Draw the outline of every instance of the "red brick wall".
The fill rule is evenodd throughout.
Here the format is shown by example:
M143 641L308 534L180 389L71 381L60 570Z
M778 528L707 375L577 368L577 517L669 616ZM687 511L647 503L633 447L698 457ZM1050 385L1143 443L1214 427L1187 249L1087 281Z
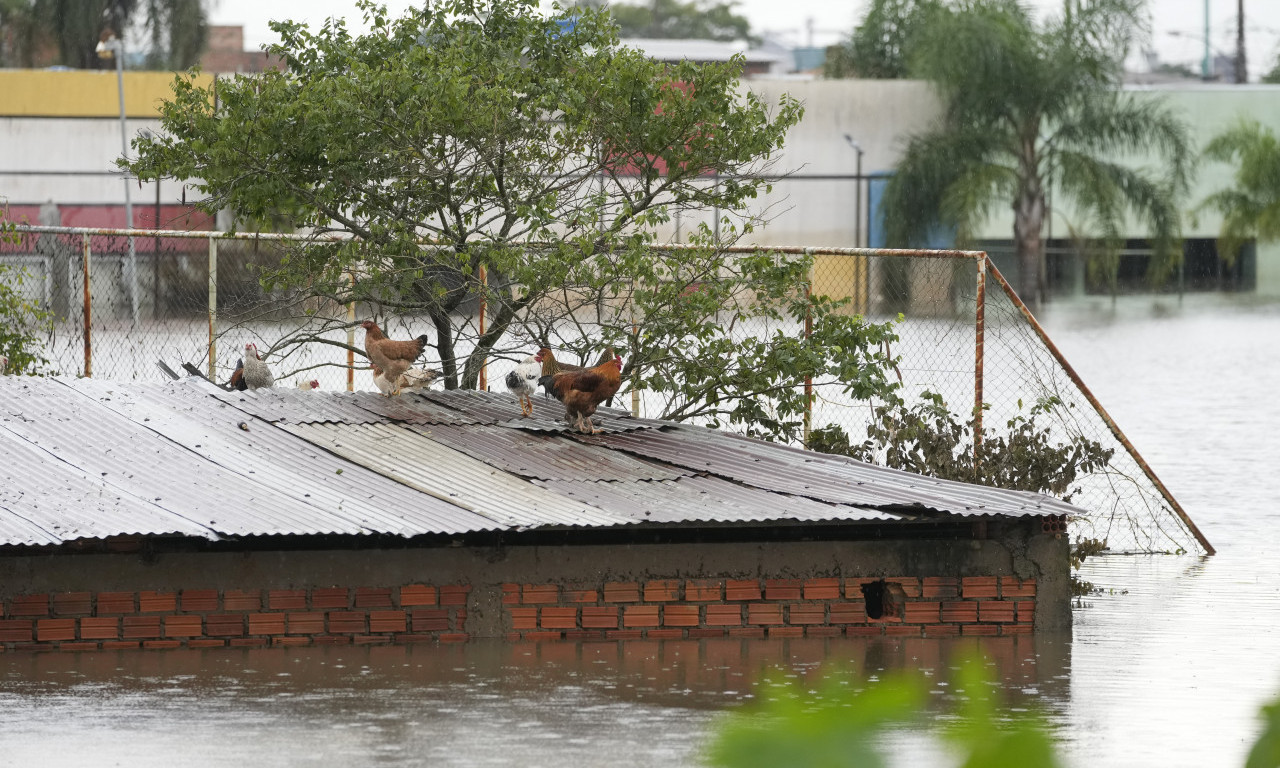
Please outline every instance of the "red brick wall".
M1036 580L1001 576L972 577L884 577L899 599L877 620L868 616L861 585L882 578L734 579L659 580L595 584L503 584L504 621L507 640L606 639L690 639L716 637L817 637L894 635L932 637L963 635L1019 635L1032 633L1036 602Z
M396 643L466 641L468 585L438 585L411 584L397 587L341 587L247 590L187 589L168 592L83 592L13 596L0 605L0 650L104 650L149 648Z

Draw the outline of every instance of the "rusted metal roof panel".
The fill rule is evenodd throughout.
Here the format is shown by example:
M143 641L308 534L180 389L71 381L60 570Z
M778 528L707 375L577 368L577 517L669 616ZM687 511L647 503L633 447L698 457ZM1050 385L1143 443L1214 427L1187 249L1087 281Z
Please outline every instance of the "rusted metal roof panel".
M671 480L691 473L667 465L635 458L625 453L547 435L484 425L431 425L412 428L431 439L509 473L528 478L585 482L606 480L612 481Z
M422 397L432 402L468 416L481 424L494 424L520 419L522 415L515 395L510 393L491 393L472 390L454 389L456 390L429 390L421 393ZM535 418L551 421L563 414L563 406L557 401L536 394L532 399Z
M715 477L687 476L668 481L583 483L563 480L538 480L538 484L574 499L629 516L637 522L655 523L710 522L716 523L790 521L861 521L902 520L898 515L844 505L828 504L797 496L786 496L732 483Z
M501 526L521 529L548 526L609 526L628 523L629 519L553 493L430 439L422 434L398 425L380 424L369 425L291 424L283 427L315 444L409 486L460 506Z
M1045 496L935 479L846 459L728 435L712 430L681 426L635 433L575 437L582 442L605 446L664 461L696 471L713 474L761 489L829 502L873 508L908 511L914 508L964 515L1019 515L1076 514L1077 508Z
M408 537L431 533L451 533L492 528L491 522L445 501L421 493L321 449L284 430L251 418L246 430L239 426L247 416L229 404L209 397L206 391L182 383L132 385L127 393L113 385L86 379L71 383L74 388L135 423L141 424L225 469L267 485L312 509L314 528L352 534L381 533ZM258 534L279 534L269 510L252 510L242 526L256 526Z
M694 430L699 438L717 441L731 450L744 447L758 457L768 451L778 451L790 461L803 463L810 470L846 478L851 482L874 483L892 494L910 495L924 493L933 496L934 505L920 501L914 503L925 508L975 515L1035 516L1046 515L1076 515L1082 510L1067 502L1039 493L998 488L976 484L935 478L863 462L844 456L808 451L794 446L770 444L731 433L706 430Z

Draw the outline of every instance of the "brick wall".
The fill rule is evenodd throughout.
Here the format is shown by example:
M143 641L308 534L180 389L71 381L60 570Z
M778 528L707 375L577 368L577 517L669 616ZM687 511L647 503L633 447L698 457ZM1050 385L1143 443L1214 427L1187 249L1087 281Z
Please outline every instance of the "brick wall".
M94 650L192 648L235 646L360 644L465 641L469 585L439 585L412 584L396 587L330 587L248 590L186 589L173 591L89 592L19 595L0 602L0 650Z
M690 639L716 637L850 637L883 635L937 637L963 635L1021 635L1033 632L1036 603L1036 580L1003 576L922 577L773 579L671 579L597 584L502 584L504 619L507 640L606 639ZM864 585L886 596L879 618L869 615Z

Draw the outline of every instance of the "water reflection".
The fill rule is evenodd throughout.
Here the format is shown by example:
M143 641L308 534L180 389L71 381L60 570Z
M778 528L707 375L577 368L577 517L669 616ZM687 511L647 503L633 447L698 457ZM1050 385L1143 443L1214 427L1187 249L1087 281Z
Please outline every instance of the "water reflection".
M693 765L719 710L748 701L763 670L782 668L785 676L804 681L834 665L874 680L892 670L920 670L939 707L949 706L949 677L959 655L981 650L991 661L992 672L1019 706L1050 704L1060 711L1069 701L1069 644L1064 637L1023 637L935 640L915 638L651 641L517 644L481 641L463 645L341 648L221 649L200 651L9 654L0 661L0 743L12 765L84 765L89 754L93 764L168 765L176 754L190 755L189 765L304 765L321 758L335 764L436 765L600 765L626 754L626 765Z

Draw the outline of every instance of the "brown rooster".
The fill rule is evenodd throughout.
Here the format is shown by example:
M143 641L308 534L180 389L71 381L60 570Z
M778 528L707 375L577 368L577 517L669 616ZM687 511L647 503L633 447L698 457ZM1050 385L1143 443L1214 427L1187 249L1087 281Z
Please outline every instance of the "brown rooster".
M387 395L400 395L401 378L410 368L415 360L421 355L428 343L428 336L421 335L415 339L402 341L388 339L373 320L366 320L361 324L365 331L365 350L371 363L382 372L387 381L396 383L396 387Z
M565 420L574 424L580 432L591 434L599 432L590 418L595 412L599 404L611 398L619 389L621 382L622 358L609 350L610 359L594 367L542 376L537 382L566 406Z

